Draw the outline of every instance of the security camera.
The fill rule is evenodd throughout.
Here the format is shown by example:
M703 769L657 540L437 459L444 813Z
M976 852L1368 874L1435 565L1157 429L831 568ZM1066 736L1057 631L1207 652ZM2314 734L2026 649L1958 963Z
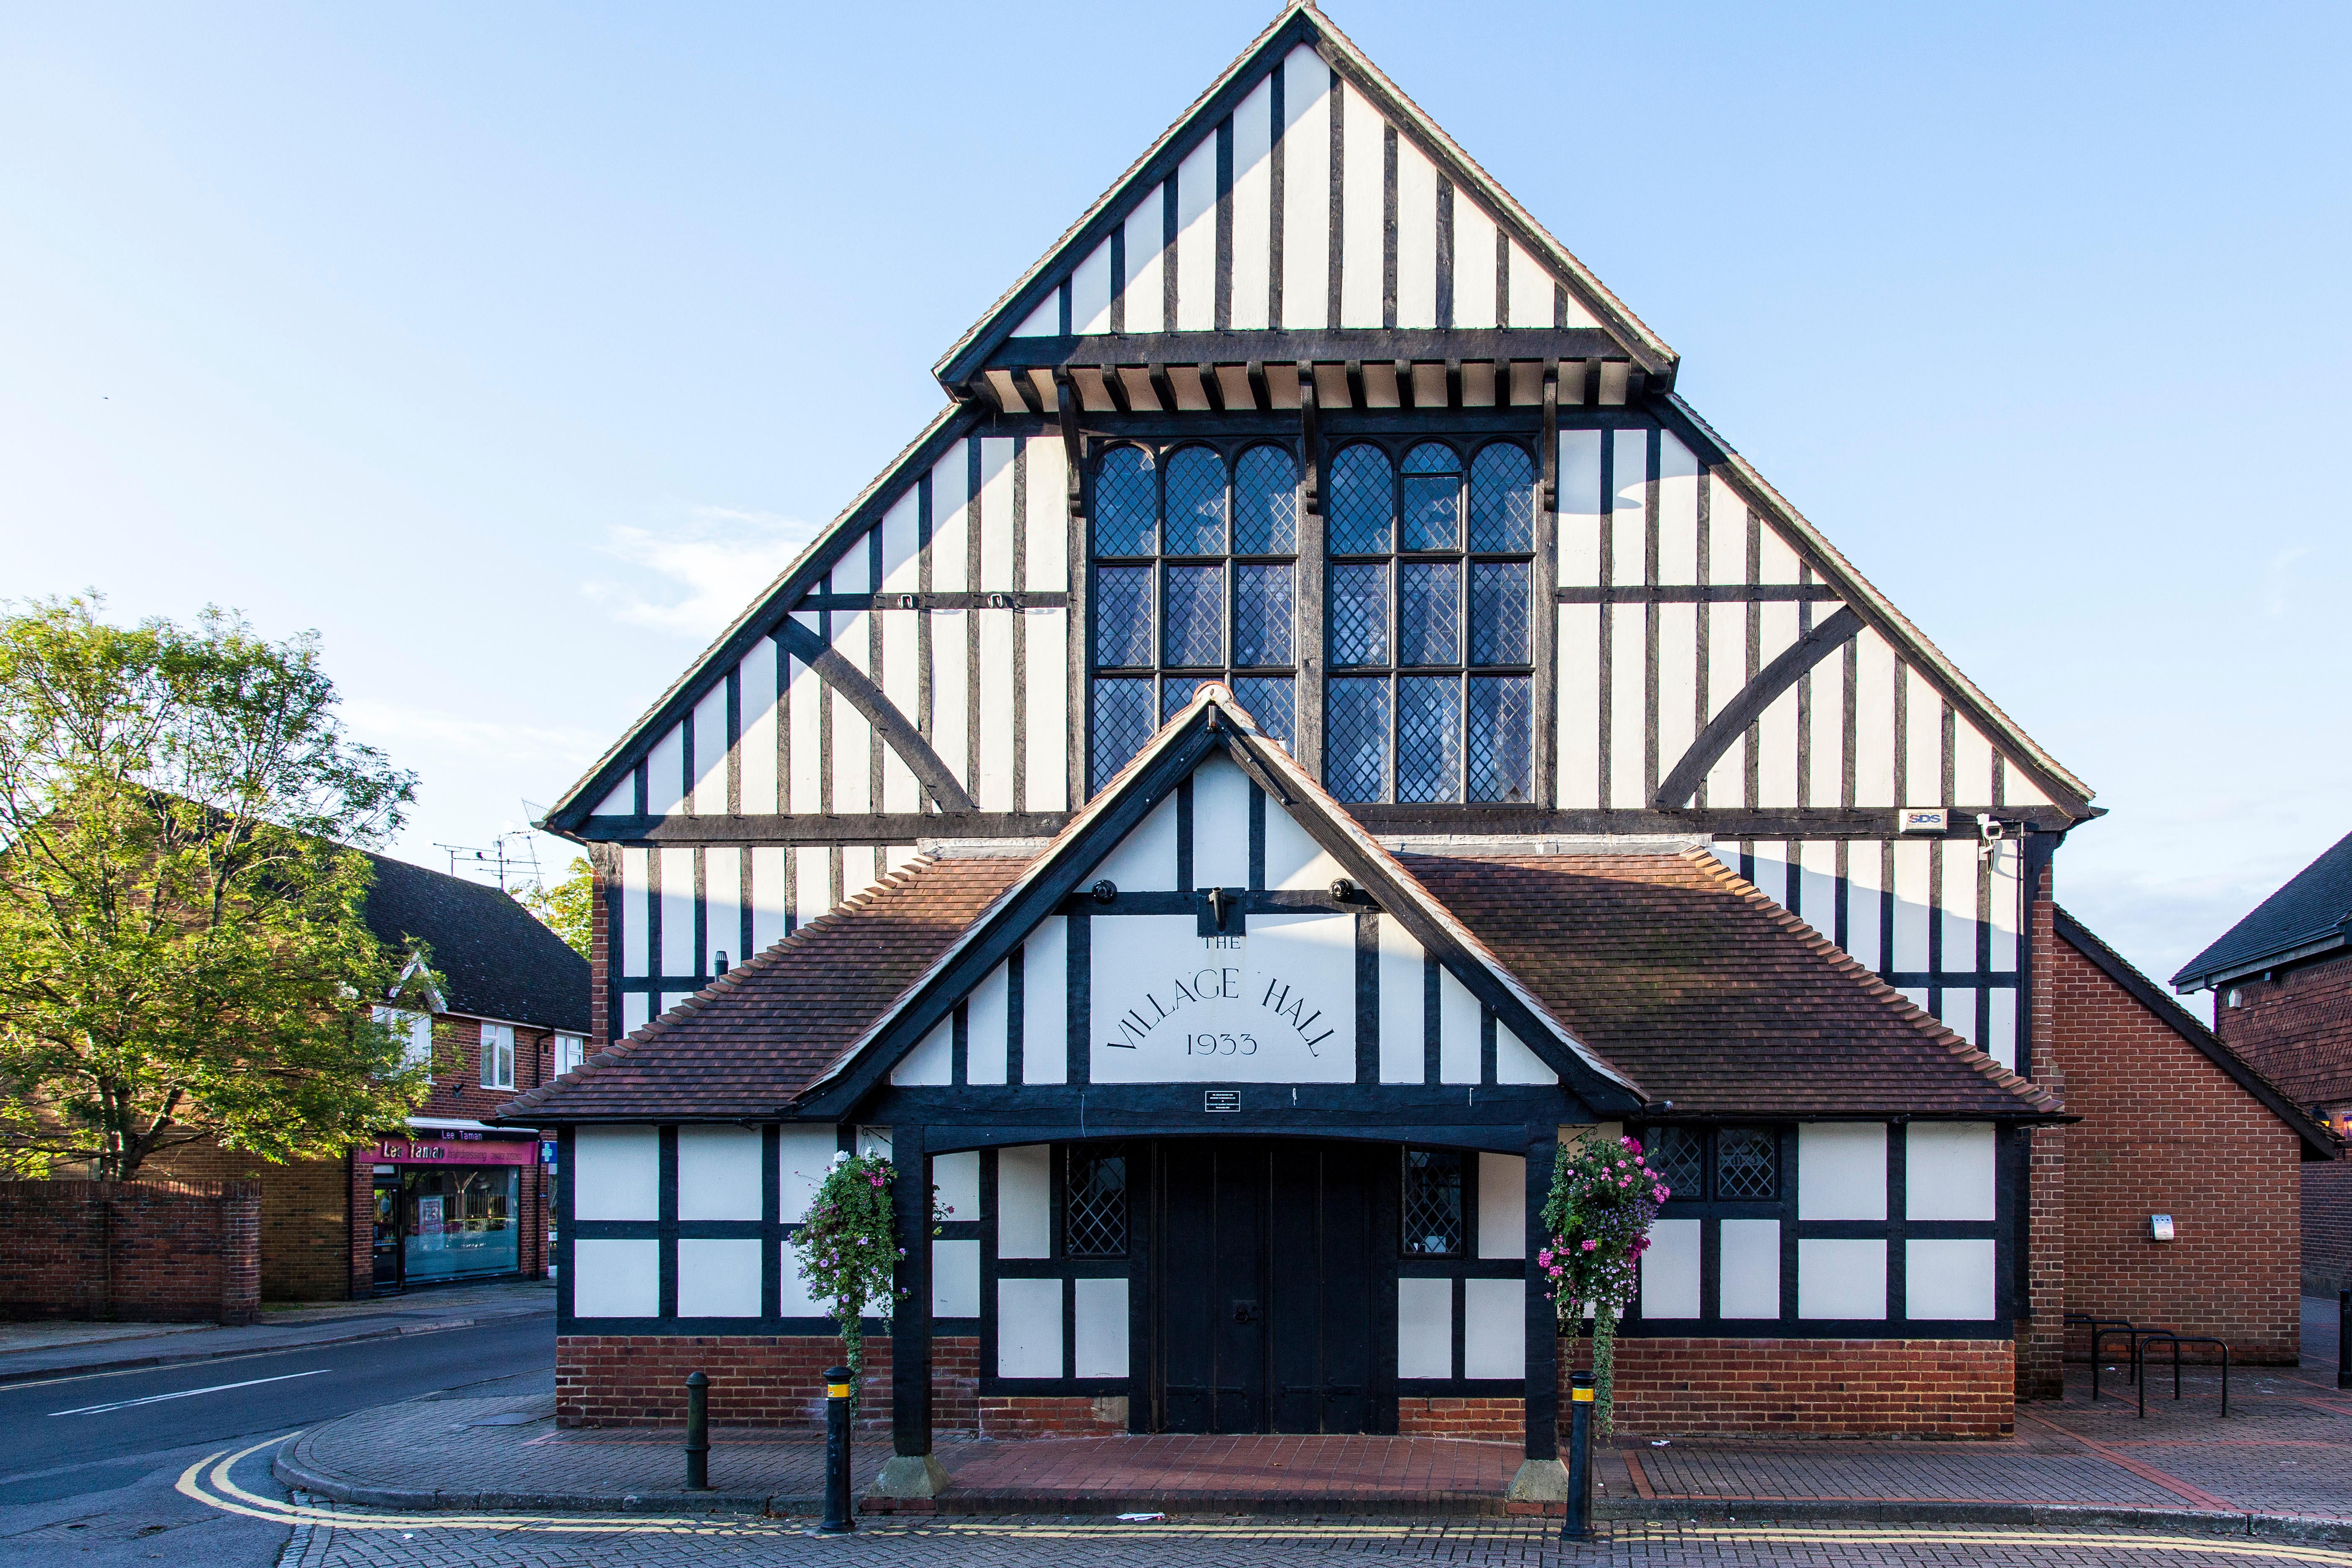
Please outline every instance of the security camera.
M2005 825L1990 814L1978 814L1980 838L1985 844L2000 842L2005 837Z

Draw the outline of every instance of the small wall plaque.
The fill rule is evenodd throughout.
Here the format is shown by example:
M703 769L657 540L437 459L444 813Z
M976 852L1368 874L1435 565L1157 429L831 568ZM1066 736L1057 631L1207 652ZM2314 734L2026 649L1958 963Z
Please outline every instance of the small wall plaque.
M2150 1240L2157 1242L2172 1242L2175 1238L2175 1228L2174 1216L2168 1215L2151 1215L2149 1221Z
M1906 808L1899 814L1899 831L1906 833L1942 833L1948 830L1949 824L1949 814L1947 808Z
M1203 1092L1203 1112L1217 1113L1235 1113L1241 1110L1241 1091L1234 1089L1208 1089Z

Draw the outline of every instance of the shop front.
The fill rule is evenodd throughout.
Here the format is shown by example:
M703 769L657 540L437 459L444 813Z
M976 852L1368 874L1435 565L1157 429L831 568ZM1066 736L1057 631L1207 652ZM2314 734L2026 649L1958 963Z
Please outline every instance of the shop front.
M374 1177L373 1279L377 1291L517 1274L522 1270L522 1233L527 1198L535 1203L535 1189L526 1194L525 1173L539 1163L541 1145L534 1132L451 1121L436 1123L413 1119L407 1138L379 1141L370 1151Z

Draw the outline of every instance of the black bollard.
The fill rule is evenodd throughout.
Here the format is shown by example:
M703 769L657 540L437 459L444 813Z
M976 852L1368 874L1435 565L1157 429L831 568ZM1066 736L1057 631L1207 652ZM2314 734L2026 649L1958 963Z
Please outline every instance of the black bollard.
M708 1432L708 1375L700 1371L695 1371L687 1377L688 1399L687 1430L685 1447L687 1468L686 1489L691 1490L709 1489L708 1470L709 1436Z
M2339 1358L2336 1382L2339 1390L2352 1390L2352 1287L2339 1290L2339 1311L2338 1329Z
M825 1462L825 1516L817 1530L824 1534L852 1531L856 1528L850 1502L852 1374L848 1367L827 1368L827 1407Z
M1567 1495L1561 1537L1562 1542L1591 1538L1591 1508L1592 1483L1591 1458L1591 1428L1595 1397L1594 1376L1589 1373L1571 1373Z

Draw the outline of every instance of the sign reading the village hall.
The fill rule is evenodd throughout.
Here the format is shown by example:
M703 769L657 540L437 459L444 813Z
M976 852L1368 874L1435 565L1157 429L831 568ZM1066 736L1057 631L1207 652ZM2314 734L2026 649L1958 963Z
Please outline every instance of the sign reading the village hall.
M1350 1082L1355 1077L1355 936L1351 914L1252 915L1246 934L1201 936L1193 916L1122 916L1091 921L1091 1070L1094 1082L1239 1081L1262 1082Z

